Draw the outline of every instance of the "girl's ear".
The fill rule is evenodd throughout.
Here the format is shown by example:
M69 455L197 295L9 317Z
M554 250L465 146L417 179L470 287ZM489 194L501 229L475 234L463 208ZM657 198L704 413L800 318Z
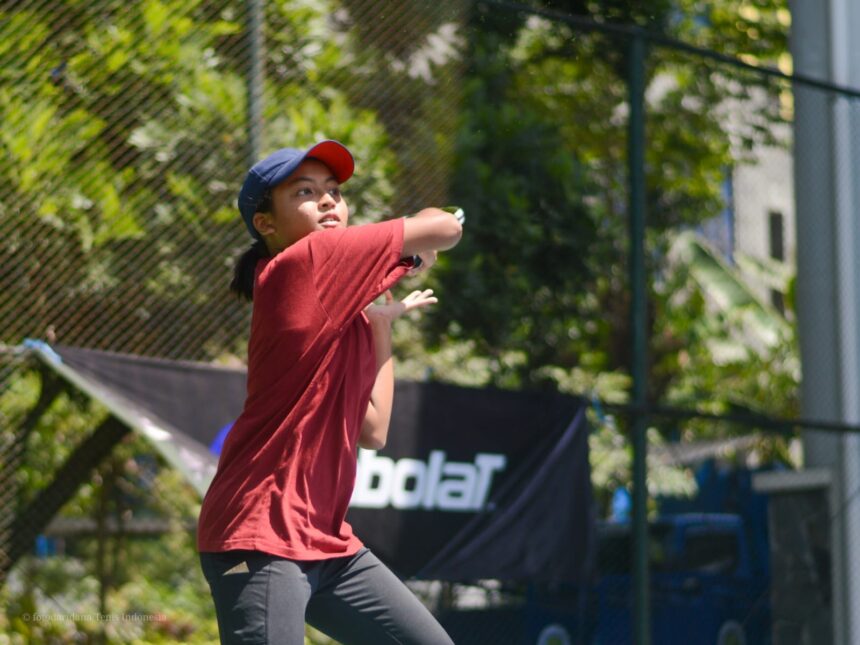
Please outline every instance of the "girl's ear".
M275 232L275 229L272 214L266 213L256 212L252 218L252 222L255 228L260 234L264 236Z

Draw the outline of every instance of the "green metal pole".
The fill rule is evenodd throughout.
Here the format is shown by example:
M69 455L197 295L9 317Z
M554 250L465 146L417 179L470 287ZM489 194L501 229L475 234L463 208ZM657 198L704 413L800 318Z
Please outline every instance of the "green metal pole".
M633 518L634 642L638 645L651 645L649 592L646 463L647 449L646 435L648 420L645 410L647 403L647 307L645 253L645 223L646 217L645 194L645 73L646 47L644 36L637 34L630 41L628 90L630 103L628 143L630 258L632 347L632 362L631 367L633 404L639 411L632 416L633 469Z
M248 148L249 166L257 162L260 158L262 150L264 57L264 9L263 0L248 0L247 6L248 16L248 34L249 60L247 86L247 106Z

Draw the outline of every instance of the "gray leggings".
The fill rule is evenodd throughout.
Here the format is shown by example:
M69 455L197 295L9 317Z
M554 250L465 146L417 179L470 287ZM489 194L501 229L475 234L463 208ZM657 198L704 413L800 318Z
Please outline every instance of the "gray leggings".
M257 551L200 552L201 565L213 597L222 645L246 644L303 645L305 621L344 645L381 645L387 643L425 645L453 645L450 638L432 615L400 580L367 549L363 548L355 556L308 562L290 560Z

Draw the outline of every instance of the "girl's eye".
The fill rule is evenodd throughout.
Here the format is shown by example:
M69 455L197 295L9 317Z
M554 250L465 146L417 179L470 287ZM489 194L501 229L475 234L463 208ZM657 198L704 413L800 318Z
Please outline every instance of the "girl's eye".
M299 196L306 196L312 194L312 192L310 188L302 188L297 191L296 195Z
M339 188L332 188L327 192L333 197L339 197L341 193L340 192Z

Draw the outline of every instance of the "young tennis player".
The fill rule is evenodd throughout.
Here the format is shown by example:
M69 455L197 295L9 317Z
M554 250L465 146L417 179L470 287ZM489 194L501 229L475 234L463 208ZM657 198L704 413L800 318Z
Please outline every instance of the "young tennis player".
M444 210L429 208L412 217L348 227L349 211L339 187L353 174L354 158L342 144L328 139L305 150L281 149L250 168L239 194L239 210L255 242L237 262L231 288L254 302L248 353L247 397L244 409L225 440L215 476L202 504L197 537L203 571L212 591L222 643L303 644L305 621L344 644L418 643L432 645L452 643L448 635L406 586L356 538L345 518L354 484L358 446L379 450L385 443L392 409L394 377L391 349L391 322L408 311L437 302L430 290L416 291L397 303L388 291L402 276L430 268L438 251L451 248L461 239L461 223ZM371 304L383 293L385 304Z

